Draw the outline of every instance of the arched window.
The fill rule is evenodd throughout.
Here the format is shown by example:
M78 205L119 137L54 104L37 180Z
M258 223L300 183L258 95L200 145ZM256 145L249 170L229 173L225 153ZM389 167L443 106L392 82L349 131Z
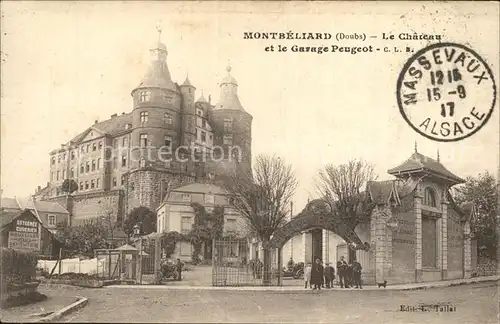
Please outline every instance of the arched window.
M428 206L435 207L436 207L436 195L434 189L430 188L426 188L424 191L424 195L423 204Z

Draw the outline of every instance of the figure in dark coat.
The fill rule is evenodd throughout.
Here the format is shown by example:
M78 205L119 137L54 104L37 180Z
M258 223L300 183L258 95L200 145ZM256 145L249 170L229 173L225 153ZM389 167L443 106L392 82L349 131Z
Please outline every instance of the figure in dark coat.
M346 278L347 263L346 262L344 259L344 256L341 256L341 258L337 263L337 274L339 278L339 283L341 288L349 288Z
M314 285L314 290L318 289L321 290L321 287L323 283L324 275L323 267L321 264L320 259L316 259L316 261L312 268L311 275L311 284Z
M180 281L182 280L182 269L183 265L180 259L178 259L177 258L176 269L178 273L178 275L177 280Z
M324 275L326 288L333 288L333 281L335 277L335 272L334 268L329 264L331 263L326 263L326 266L324 270Z
M353 277L354 283L356 286L357 289L358 287L361 289L362 289L362 284L361 275L362 267L360 263L356 260L355 259L352 265L353 273Z

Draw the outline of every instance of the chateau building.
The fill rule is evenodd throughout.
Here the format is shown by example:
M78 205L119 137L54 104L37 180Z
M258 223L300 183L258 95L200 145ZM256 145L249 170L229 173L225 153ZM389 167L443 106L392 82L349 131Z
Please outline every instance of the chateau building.
M158 207L167 192L173 188L192 182L214 182L237 166L251 168L251 131L252 117L243 107L238 97L238 83L231 73L231 68L227 66L227 75L220 83L220 97L218 103L214 105L201 94L195 101L196 89L187 76L181 85L172 80L167 63L168 48L159 40L150 50L151 61L145 76L132 91L132 111L128 113L114 114L107 120L95 123L60 147L50 152L50 180L46 187L37 191L36 196L42 199L63 202L71 214L73 224L97 217L110 210L121 220L127 212L135 207L144 206L154 210ZM77 190L68 195L62 189L62 184L68 178L77 184Z

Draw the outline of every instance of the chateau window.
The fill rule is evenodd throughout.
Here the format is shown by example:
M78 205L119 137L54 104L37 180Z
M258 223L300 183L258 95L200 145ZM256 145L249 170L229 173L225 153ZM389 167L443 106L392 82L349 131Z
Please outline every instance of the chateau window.
M62 160L65 161L66 159L66 153L63 153L62 156Z
M51 172L51 180L54 180L54 172Z
M425 188L424 192L423 203L424 205L432 207L436 207L436 198L435 191L431 188Z
M80 173L84 173L84 164L82 163L80 167Z
M117 181L116 177L113 177L113 187L116 187L117 185Z
M66 170L63 170L62 173L62 179L65 179L66 177Z
M185 202L191 202L191 195L189 194L182 194L182 200Z
M118 159L119 158L115 157L113 159L113 168L116 169L118 168Z
M227 219L226 226L226 231L232 233L236 232L237 227L236 224L236 219Z
M91 180L91 189L94 189L95 187L95 181L93 180Z
M89 189L89 185L88 181L85 181L85 189L88 190Z
M90 170L90 162L86 162L86 172L89 172Z
M148 135L146 134L140 134L140 147L147 147L148 143Z
M167 124L172 124L172 118L171 114L167 113L165 113L164 116L164 122Z
M59 180L60 175L60 171L57 171L56 176L56 180Z
M232 131L232 126L233 122L232 118L225 118L224 121L224 132L227 133Z
M210 140L213 140L213 135L211 135L209 136Z
M123 147L127 147L128 145L128 139L127 137L123 137L122 141L122 145Z
M195 138L198 139L198 130L199 129L195 128Z
M96 188L99 188L100 186L100 179L96 179Z
M141 158L140 163L140 167L145 167L146 165L146 160L143 158Z
M121 185L124 185L125 183L125 177L123 174L121 177Z
M223 140L223 144L226 145L231 145L233 140L233 139L232 135L224 135Z
M79 186L79 190L83 190L84 189L84 185L83 182L80 182Z
M97 163L97 168L98 170L101 166L101 158L98 158Z
M55 215L48 215L48 225L53 226L57 225L56 224L56 219Z
M202 121L202 127L205 128L206 128L206 121L204 118Z
M70 177L73 178L75 176L74 169L75 168L71 168L70 171Z
M115 139L113 141L113 148L116 149L118 148L118 141L119 140Z
M202 131L201 134L201 140L204 144L206 141L206 132Z
M89 143L86 147L86 152L88 153L90 150L90 145Z
M145 102L150 101L150 92L148 91L142 91L141 93L140 91L140 96L139 98L140 102Z
M95 171L96 169L96 164L95 160L92 160L92 171Z
M57 160L59 165L61 159L59 154Z
M81 146L81 152L83 153L85 150L84 146Z
M96 151L97 149L97 144L95 143L93 143L92 147L92 151Z
M75 158L75 151L71 151L71 160L74 160Z
M141 112L140 115L140 121L143 123L148 121L148 112Z
M122 167L126 167L127 165L127 159L126 155L123 155L122 158Z
M56 161L54 156L53 158L52 156L51 163L53 165L54 165Z
M168 135L165 135L164 140L165 146L170 147L171 147L172 143L172 137Z

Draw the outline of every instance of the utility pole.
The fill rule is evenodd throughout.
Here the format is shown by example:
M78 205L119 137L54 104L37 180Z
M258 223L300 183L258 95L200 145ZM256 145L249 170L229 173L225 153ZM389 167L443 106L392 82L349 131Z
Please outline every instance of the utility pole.
M294 244L293 239L293 235L292 238L290 240L290 258L293 259L293 248ZM293 203L294 202L290 201L290 221L292 221L293 215Z

